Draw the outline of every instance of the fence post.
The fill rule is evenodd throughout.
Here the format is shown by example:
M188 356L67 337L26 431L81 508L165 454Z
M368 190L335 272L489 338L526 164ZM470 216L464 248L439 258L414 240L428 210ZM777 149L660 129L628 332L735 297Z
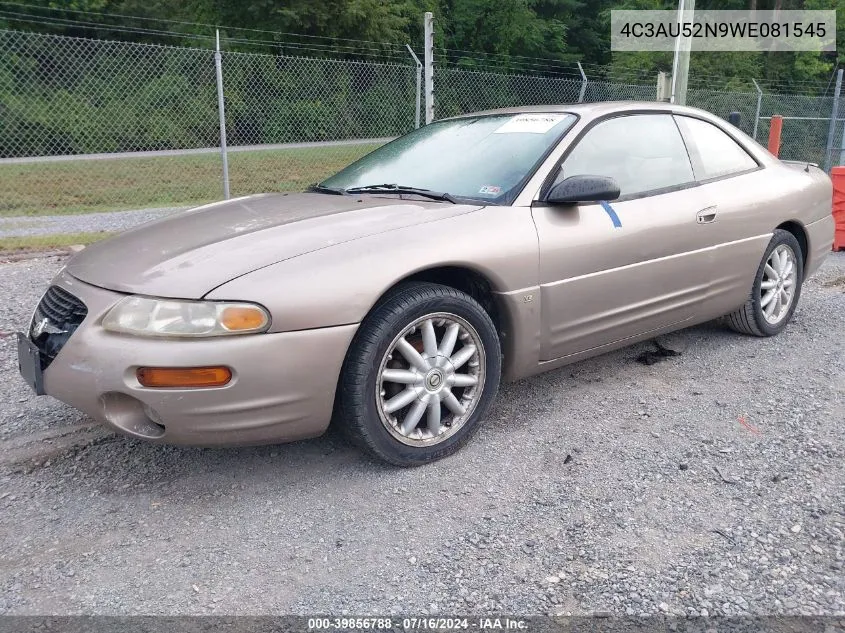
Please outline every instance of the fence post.
M425 80L425 123L428 124L432 122L434 118L434 92L433 81L434 77L433 60L434 35L433 26L433 14L427 11L424 15L424 60L425 70L424 74Z
M582 66L580 62L576 62L580 73L581 74L582 82L580 90L578 102L580 103L584 101L585 93L587 85L587 78L585 74Z
M219 29L216 32L216 48L214 56L215 64L219 119L220 146L223 171L223 179L224 199L230 199L230 189L228 164L225 119L225 104L223 88L222 61L220 46Z
M671 81L668 75L664 72L660 71L657 76L656 101L661 102L667 102L671 100Z
M754 78L751 79L756 89L757 93L757 97L755 115L752 138L757 139L758 126L760 115L761 109L762 91Z
M833 146L838 115L840 94L842 85L843 73L843 69L840 68L837 73L829 127L826 149L825 166L825 170L829 172L832 167L833 157ZM842 155L840 152L840 164L842 161Z
M407 49L416 63L416 98L415 121L415 128L419 128L420 124L421 87L422 64L409 44L405 44Z

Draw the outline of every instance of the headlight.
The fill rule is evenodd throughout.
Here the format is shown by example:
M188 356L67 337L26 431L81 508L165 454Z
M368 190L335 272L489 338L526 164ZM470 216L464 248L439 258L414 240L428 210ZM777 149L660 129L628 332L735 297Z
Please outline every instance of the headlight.
M161 337L207 337L265 332L270 324L270 317L266 310L260 306L249 303L195 301L160 299L130 295L117 303L106 315L103 321L103 327L110 331L142 336Z

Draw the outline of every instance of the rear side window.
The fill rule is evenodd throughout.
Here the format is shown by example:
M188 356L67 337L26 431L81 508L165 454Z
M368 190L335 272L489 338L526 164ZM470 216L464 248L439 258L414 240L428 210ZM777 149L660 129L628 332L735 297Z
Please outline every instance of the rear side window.
M688 147L697 179L700 181L740 173L755 169L759 164L730 136L713 124L702 120L684 116L675 116Z
M587 132L564 161L558 180L575 175L596 175L612 177L620 187L621 196L643 195L649 192L693 183L695 179L686 149L677 127L671 116L667 114L646 114L616 117L599 123Z

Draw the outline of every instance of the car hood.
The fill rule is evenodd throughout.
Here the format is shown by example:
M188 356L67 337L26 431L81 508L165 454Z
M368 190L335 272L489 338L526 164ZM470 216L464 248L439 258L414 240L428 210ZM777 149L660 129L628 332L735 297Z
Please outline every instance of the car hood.
M207 205L147 224L87 247L68 262L66 272L87 283L119 292L178 298L200 298L221 284L263 267L310 252L364 237L451 217L476 210L480 206L458 205L434 201L402 200L394 196L342 196L314 193L298 194L260 194Z

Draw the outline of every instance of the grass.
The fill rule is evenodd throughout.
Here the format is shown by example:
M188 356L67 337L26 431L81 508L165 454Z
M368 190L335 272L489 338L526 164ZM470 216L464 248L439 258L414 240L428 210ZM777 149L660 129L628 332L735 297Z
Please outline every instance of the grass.
M103 231L99 232L85 232L66 234L27 236L0 238L0 255L16 254L31 251L45 251L62 249L72 245L86 245L109 237L115 233Z
M147 208L192 206L223 198L220 154L197 154L193 155L140 158L124 158L15 164L0 164L0 217L72 214ZM325 147L251 151L228 153L231 196L274 191L297 191L332 174L353 161L376 148L378 144L363 144Z

